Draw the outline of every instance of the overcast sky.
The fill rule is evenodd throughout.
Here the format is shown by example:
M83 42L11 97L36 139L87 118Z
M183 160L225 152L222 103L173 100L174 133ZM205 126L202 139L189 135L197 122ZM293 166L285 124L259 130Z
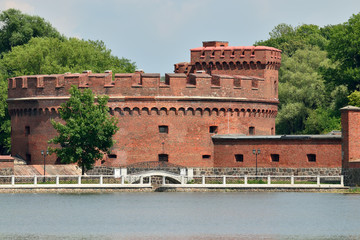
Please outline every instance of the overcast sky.
M229 41L230 46L243 46L252 45L256 41L268 39L270 31L278 24L285 23L295 26L302 24L315 24L321 26L342 23L348 20L351 15L360 12L360 0L354 0L198 0L60 0L0 0L0 9L16 8L31 15L38 15L46 19L57 29L68 37L75 37L94 40L102 40L115 56L128 58L136 63L138 68L150 73L163 73L173 72L173 64L178 62L189 61L190 57L189 49L202 46L202 41L216 40Z

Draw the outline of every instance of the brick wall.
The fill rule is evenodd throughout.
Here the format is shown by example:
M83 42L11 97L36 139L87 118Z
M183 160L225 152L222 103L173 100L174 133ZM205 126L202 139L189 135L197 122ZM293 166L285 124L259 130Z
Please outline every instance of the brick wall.
M280 136L253 138L241 136L228 137L225 139L220 136L214 138L214 154L215 158L214 167L255 167L256 163L256 157L253 153L254 149L260 149L260 153L257 157L258 167L263 168L336 168L341 168L341 136L318 137L314 136L294 136L289 138L289 136ZM316 159L309 159L308 154L316 155Z
M12 156L7 156L1 155L0 158L0 175L13 175L14 173L14 158L10 157Z

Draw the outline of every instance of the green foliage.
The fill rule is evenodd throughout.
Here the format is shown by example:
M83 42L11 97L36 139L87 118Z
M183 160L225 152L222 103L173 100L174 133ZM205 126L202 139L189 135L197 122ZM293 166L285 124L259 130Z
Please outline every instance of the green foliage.
M350 105L360 107L360 93L359 91L355 91L353 92L348 96L349 102Z
M321 30L318 26L314 25L306 25L306 24L296 27L283 23L278 25L269 33L270 39L263 41L259 41L254 44L256 45L269 46L277 48L281 50L283 54L291 57L298 49L303 49L309 46L317 46L321 49L324 49L328 41L326 37L326 32Z
M330 57L333 61L338 63L337 69L327 69L326 75L328 80L336 84L346 84L351 91L359 88L360 76L360 12L359 14L353 15L348 21L343 24L340 24L333 27L330 32L330 40L327 49Z
M305 126L304 133L309 134L318 134L326 132L330 132L333 130L340 130L341 128L341 121L340 117L336 117L332 115L330 111L327 109L319 108L310 112L308 117L305 122Z
M1 28L0 35L0 53L6 52L11 50L11 48L18 45L22 45L28 42L31 38L36 37L46 37L63 38L57 30L51 26L51 24L42 18L38 16L32 16L25 14L21 13L21 11L14 9L9 9L0 13L0 24Z
M108 69L121 73L124 72L133 72L135 69L135 64L124 58L119 59L118 57L111 55L111 51L106 48L103 42L99 41L86 41L73 38L62 40L55 38L32 38L28 43L14 48L3 56L3 64L6 70L6 75L12 76L42 74L50 74L70 72L81 72L88 69L94 72L102 72Z
M59 111L60 117L66 124L52 120L52 125L57 131L59 135L50 140L49 143L59 144L62 147L56 148L51 148L51 153L55 152L63 163L77 163L82 169L83 175L86 170L91 169L95 162L103 157L103 152L108 152L113 145L112 137L118 129L117 125L117 121L115 117L109 115L107 104L108 100L108 96L97 96L97 104L95 104L95 97L90 89L79 90L76 86L72 86L70 90L71 97L66 103L62 104Z
M326 91L325 81L319 72L319 68L323 67L327 67L331 65L330 61L327 57L327 53L316 46L308 46L303 49L299 49L290 57L284 55L282 59L282 66L280 70L279 89L279 97L280 101L279 108L279 112L277 118L277 132L283 134L303 133L306 127L306 121L310 114L316 109L325 106L328 102L328 95ZM307 133L313 133L310 131L306 130ZM328 129L327 127L322 129Z

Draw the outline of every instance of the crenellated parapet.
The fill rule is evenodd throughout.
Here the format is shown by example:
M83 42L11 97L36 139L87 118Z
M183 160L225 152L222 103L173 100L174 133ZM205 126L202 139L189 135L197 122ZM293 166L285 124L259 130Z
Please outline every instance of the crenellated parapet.
M225 73L229 75L235 75L241 73L248 75L247 72L253 75L252 71L269 69L270 70L278 70L281 64L281 50L275 48L263 46L228 46L228 42L211 41L213 42L203 42L203 47L200 47L191 49L191 59L189 63L185 62L175 64L175 72L180 73L193 73L200 70L203 70L210 74L217 73Z
M90 88L96 94L102 95L105 94L111 97L134 97L138 96L147 97L165 96L178 97L217 97L277 101L277 94L265 91L268 87L263 78L250 76L238 75L231 76L218 74L210 75L203 72L186 75L182 73L165 74L165 80L161 81L160 74L138 72L132 73L117 73L113 75L111 71L107 71L104 73L93 73L89 70L79 74L73 74L69 73L65 74L22 76L8 79L8 90L9 102L15 99L28 98L61 97L68 96L71 85L77 86L80 88Z

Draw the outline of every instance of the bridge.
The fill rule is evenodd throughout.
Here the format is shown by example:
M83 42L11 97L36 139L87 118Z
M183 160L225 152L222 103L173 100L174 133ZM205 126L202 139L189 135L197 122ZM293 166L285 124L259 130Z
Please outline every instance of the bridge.
M165 182L165 178L175 183L179 183L184 184L184 182L192 178L193 174L193 168L187 168L183 166L166 162L158 161L150 161L148 162L141 162L125 166L119 169L115 169L115 176L124 176L129 183L133 183L142 182L144 178L146 178L154 176L158 176L163 178L162 182Z

